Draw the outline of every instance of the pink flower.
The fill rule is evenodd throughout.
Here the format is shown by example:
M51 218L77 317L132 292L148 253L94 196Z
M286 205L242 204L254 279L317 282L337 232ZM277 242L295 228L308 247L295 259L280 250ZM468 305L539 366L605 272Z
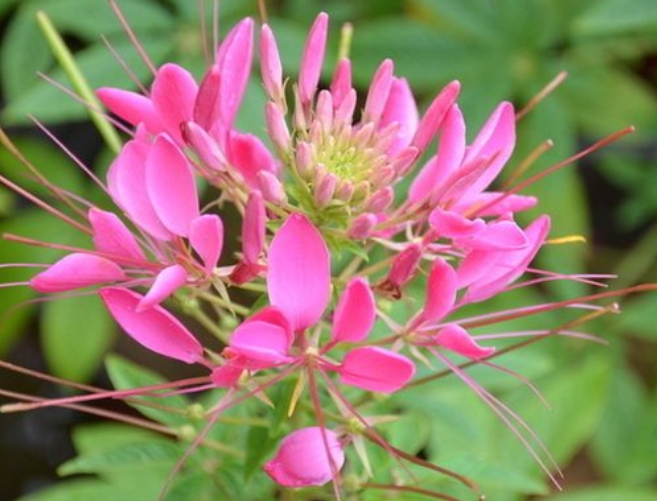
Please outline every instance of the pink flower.
M226 353L232 366L252 370L279 366L283 364L298 364L311 363L320 370L338 372L342 383L377 392L391 393L403 387L414 375L415 368L412 362L404 356L384 348L364 347L354 349L347 353L342 364L336 365L322 356L338 343L363 341L372 329L376 315L374 297L365 279L355 277L349 282L336 307L330 341L323 348L309 346L306 331L318 323L325 311L330 299L330 259L329 252L321 235L305 216L296 214L289 217L273 238L268 255L267 287L271 306L246 320L233 332ZM302 350L301 354L293 355L292 347L296 342ZM221 374L230 369L221 368Z
M323 485L335 478L336 473L342 468L345 460L343 449L337 434L333 431L316 427L309 427L297 430L286 436L282 441L274 458L265 464L263 468L268 475L276 482L281 485L294 488Z

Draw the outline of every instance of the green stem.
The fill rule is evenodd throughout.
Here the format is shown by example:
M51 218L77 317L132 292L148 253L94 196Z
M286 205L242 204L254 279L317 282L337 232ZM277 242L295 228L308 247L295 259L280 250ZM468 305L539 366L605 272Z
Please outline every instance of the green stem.
M90 105L89 115L109 149L116 154L121 150L122 143L116 131L100 110L102 107L89 84L76 63L73 56L60 35L45 12L39 10L36 14L37 21L51 49L54 56L65 72L73 87L80 97Z

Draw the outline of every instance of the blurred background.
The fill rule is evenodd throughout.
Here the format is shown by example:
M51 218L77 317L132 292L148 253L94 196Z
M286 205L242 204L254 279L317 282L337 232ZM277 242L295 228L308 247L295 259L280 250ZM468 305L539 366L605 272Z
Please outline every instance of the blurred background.
M320 10L330 13L332 34L325 76L332 74L341 24L354 23L352 57L356 87L365 89L382 58L393 58L398 75L407 77L423 108L444 84L456 78L464 84L460 100L472 137L498 102L510 99L519 109L561 71L569 72L566 81L519 123L519 143L511 164L516 165L541 142L552 138L555 146L530 168L528 176L631 124L637 132L532 185L529 191L541 197L538 210L553 217L553 237L583 235L587 242L551 246L541 254L541 266L554 271L619 274L610 284L614 289L657 280L657 1L648 0L266 0L266 8L283 54L286 75L296 74L306 31ZM490 499L524 500L540 494L559 501L657 501L657 293L620 299L623 313L592 323L587 329L609 342L608 347L554 339L512 356L508 364L530 378L547 396L552 410L543 409L515 386L491 382L492 387L528 419L565 470L566 494L550 493L527 456L496 420L482 424L484 410L450 398L450 387L417 412L436 412L420 422L421 450L453 446L482 461L458 466L503 493ZM112 159L82 106L37 75L41 71L69 87L66 77L57 66L35 20L35 11L45 9L72 49L91 86L134 87L102 40L101 34L143 81L150 76L108 5L102 0L0 0L0 121L27 158L60 187L107 205L78 168L34 126L31 116L47 125L71 151L100 174ZM100 304L92 297L35 303L36 293L25 287L0 289L0 359L74 380L110 386L102 362L109 349L169 375L175 369L124 344ZM73 455L69 430L90 419L70 411L55 410L0 417L0 500L15 500L57 480L56 467ZM200 33L200 3L193 0L126 0L118 2L154 63L177 62L200 77L205 66ZM0 185L0 231L74 245L81 236ZM238 127L263 136L262 106L264 97L256 70L239 118ZM499 299L495 307L531 300L552 300L589 292L585 286L555 282L549 286ZM52 262L58 251L0 241L0 262ZM60 390L48 383L0 369L0 388L42 396L56 396ZM220 25L223 34L242 16L260 16L255 1L223 0ZM0 149L0 173L45 196L43 188L26 178L23 166L5 149ZM448 419L450 407L470 412L477 432ZM1 268L0 283L27 280L32 270ZM404 405L415 408L412 395Z

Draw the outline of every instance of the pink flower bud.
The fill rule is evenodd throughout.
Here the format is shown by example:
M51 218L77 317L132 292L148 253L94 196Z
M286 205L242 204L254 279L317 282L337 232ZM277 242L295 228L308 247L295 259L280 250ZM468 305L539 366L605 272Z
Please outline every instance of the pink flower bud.
M368 238L371 234L373 229L378 221L375 215L370 213L363 213L354 219L351 224L347 233L350 238L357 240L362 240Z
M323 63L328 31L328 15L325 13L320 13L317 17L309 33L304 50L301 63L299 78L299 95L302 105L306 105L312 101L315 92L320 78Z
M326 207L333 199L338 181L337 177L334 175L329 173L324 175L317 184L315 190L315 200L317 207L322 208Z
M282 68L279 51L276 42L275 38L269 26L265 24L261 28L260 49L261 67L263 82L266 90L269 95L275 102L280 103L283 101L284 97L282 82Z
M307 180L311 177L313 162L313 149L311 145L305 141L301 141L296 144L295 159L295 164L297 172L301 177Z
M343 466L345 458L343 448L338 439L338 435L333 431L316 427L309 427L297 430L289 434L283 439L275 457L264 466L264 471L278 484L289 487L321 486L332 480Z
M246 205L242 228L242 244L244 259L248 264L256 264L264 247L265 234L266 230L266 216L263 198L259 191L252 191Z
M388 280L397 287L401 287L411 279L415 273L422 257L422 248L417 244L412 244L402 251L394 260L392 264L391 270L388 276Z
M185 143L194 150L200 161L206 166L214 170L221 171L226 171L226 160L218 144L202 127L192 121L182 124L182 133Z
M394 191L392 187L388 186L379 190L372 195L367 202L366 206L366 210L370 212L376 213L383 212L391 205L394 199Z
M327 131L331 129L333 120L333 100L330 92L326 90L321 90L318 96L315 114L316 120L320 123L323 130Z
M357 102L357 94L354 89L350 89L339 104L336 109L334 119L334 123L336 127L344 126L352 123L353 117Z
M444 88L431 104L420 121L413 140L413 145L417 147L420 152L423 152L437 133L451 107L455 102L460 90L460 83L457 81L453 81Z
M340 60L337 66L330 88L334 103L335 108L337 109L341 106L345 99L352 90L351 63L349 59L343 58L345 59Z
M411 146L401 150L396 156L393 162L393 167L396 172L398 177L402 177L406 175L411 169L415 161L419 155L419 150L416 148Z
M266 106L266 118L267 132L273 143L280 151L285 152L290 148L291 140L288 128L281 108L273 102L268 102Z
M345 202L349 202L352 197L354 192L354 188L353 184L349 181L342 181L336 190L335 197Z
M373 78L366 100L363 115L363 121L377 123L382 115L389 95L393 80L393 63L390 59L386 59L379 67Z
M262 170L257 173L260 188L264 199L274 204L279 205L283 203L287 200L283 185L279 179L272 173L268 171Z

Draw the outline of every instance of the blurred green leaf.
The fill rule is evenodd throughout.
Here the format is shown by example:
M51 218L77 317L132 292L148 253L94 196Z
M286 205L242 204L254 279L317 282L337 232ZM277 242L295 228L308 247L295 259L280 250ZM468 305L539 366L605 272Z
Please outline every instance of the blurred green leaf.
M98 455L124 445L135 443L140 443L163 440L162 436L152 431L125 424L113 422L102 422L88 425L84 425L76 426L72 432L72 439L76 450L80 456L93 455Z
M47 303L44 307L40 321L41 325L41 342L45 357L51 372L64 379L83 382L90 380L100 366L105 353L111 344L114 332L114 322L96 294L71 298L63 298ZM83 325L80 321L80 313L84 311L85 321Z
M165 378L147 369L116 355L109 355L106 359L106 369L114 387L118 390L136 389L142 387L162 384L167 382ZM169 394L161 397L145 396L134 397L134 400L139 400L157 405L154 408L146 405L140 405L133 401L128 403L146 416L161 423L174 426L185 424L189 421L183 412L190 404L189 398L179 394ZM171 411L161 408L170 407Z
M637 137L649 133L657 124L657 100L653 91L647 88L646 84L626 70L609 65L593 67L581 66L573 69L560 94L563 98L568 111L580 127L587 133L595 137L602 137L633 124L638 128ZM631 136L624 141L632 140Z
M650 407L646 392L627 366L621 365L616 370L612 378L608 398L598 431L592 441L593 458L609 478L625 484L636 485L650 482L657 474L657 424L654 419L654 411L657 406Z
M66 462L58 468L58 474L64 476L83 473L92 473L101 474L108 472L115 474L130 470L152 468L171 467L179 458L183 450L176 444L162 439L158 441L153 441L120 445L102 453L79 456Z
M30 303L36 296L35 292L26 285L16 287L0 288L0 353L4 353L23 331L34 310L34 304ZM37 209L30 209L9 220L0 222L0 235L8 234L16 234L49 242L70 243L75 232L69 226ZM3 263L50 263L62 252L42 247L34 247L1 239L0 244L0 253ZM22 267L18 268L12 267L0 269L0 283L7 283L27 281L42 268Z
M653 490L624 488L620 486L610 485L604 485L591 488L578 490L574 490L561 494L545 498L545 501L657 501L657 491Z
M589 8L579 16L574 24L576 32L583 35L608 35L626 32L653 31L657 28L657 3L652 0L602 0L597 2L593 2Z
M65 154L52 144L32 138L16 138L13 142L29 162L37 168L40 173L54 185L62 189L78 195L83 195L85 186L84 179L79 168ZM3 148L0 152L0 173L9 178L31 193L49 201L53 201L53 197L50 191L40 183L35 180L21 161L17 159L7 150Z
M2 119L13 124L26 123L26 114L33 113L38 119L52 123L83 119L87 113L83 105L62 93L59 89L44 81L40 82L13 100L2 113ZM82 72L93 88L108 86L113 87L131 88L133 84L121 70L111 54L104 46L96 44L77 53L76 59ZM118 51L140 80L145 81L149 72L128 41L122 40L114 43L114 48ZM140 40L156 65L162 62L171 49L170 40L163 36L144 37ZM61 69L57 69L49 76L61 83L66 83L66 78Z
M16 100L34 86L41 83L37 76L38 71L46 71L52 63L53 59L36 22L35 15L37 10L42 9L46 11L61 33L72 34L97 43L98 47L109 53L100 40L101 34L119 40L116 45L127 46L123 29L107 2L82 2L78 0L37 0L22 3L18 12L11 20L1 53L2 83L10 102ZM120 6L134 31L141 37L147 38L150 33L156 32L162 35L171 31L173 24L173 20L166 10L151 0L132 0L128 2L120 2ZM118 64L114 62L112 66L118 69L115 73L121 73ZM82 8L85 15L79 15ZM37 108L32 108L32 112L37 112Z

